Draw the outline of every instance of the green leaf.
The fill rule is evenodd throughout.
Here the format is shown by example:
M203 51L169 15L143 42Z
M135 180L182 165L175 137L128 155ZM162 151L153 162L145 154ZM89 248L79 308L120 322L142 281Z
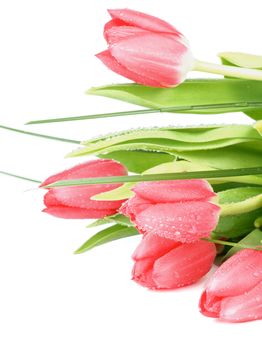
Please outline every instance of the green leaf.
M257 108L252 103L257 103L262 101L262 82L240 79L189 79L177 87L173 88L155 88L134 84L118 84L92 88L87 92L90 94L99 95L116 99L150 108L161 108L181 106L185 106L185 111L179 110L179 113L195 113L206 114L232 112L256 110ZM199 105L215 104L215 106L210 107L195 108ZM230 104L221 107L220 104Z
M223 52L218 54L219 57L232 65L246 68L257 69L262 69L262 56L250 54L239 52Z
M132 227L128 227L120 225L116 225L112 226L101 231L96 234L89 239L79 248L74 252L77 254L83 253L96 247L103 244L116 240L127 237L137 235L139 234L137 230L136 229Z
M262 69L262 56L260 56L249 54L238 52L225 52L218 54L221 59L222 63L226 65L242 67L247 68ZM262 108L257 108L257 109L249 111L245 111L247 115L255 120L259 120L262 119Z
M121 214L114 214L116 215L108 216L107 216L101 219L99 219L90 224L85 227L88 228L92 228L100 226L107 224L119 224L123 226L132 227L134 226L129 219L129 218Z
M117 151L115 152L109 152L105 154L98 154L97 156L100 158L113 159L119 162L127 167L130 172L141 173L150 168L159 164L171 161L175 159L175 156L170 154L157 152L137 151Z
M261 196L262 191L262 187L245 187L241 188L236 188L224 191L218 193L219 200L219 204L223 207L223 205L232 205L232 203L236 205L236 207L242 209L239 214L223 216L220 216L219 222L212 235L213 238L219 238L221 237L232 238L241 236L251 231L254 227L254 222L256 218L262 215L262 208L261 204L258 208L250 208L245 201L256 198L257 196ZM245 204L247 205L245 212Z
M258 229L255 229L238 242L240 245L244 245L250 248L254 248L258 247L262 245L262 231ZM239 246L234 246L236 247L231 248L224 257L223 260L224 261L230 257L235 254L242 249L244 249Z
M251 126L247 125L231 125L227 126L211 126L195 128L188 127L182 128L165 128L141 129L106 135L95 139L83 142L84 147L73 152L68 156L77 156L95 154L99 156L106 154L112 156L114 152L121 152L122 159L128 159L128 156L135 152L135 159L149 166L150 160L150 154L154 154L164 162L162 155L164 153L174 158L177 157L201 164L205 166L221 169L233 167L249 167L262 165L262 138L260 132ZM146 161L149 156L149 162Z
M262 82L258 81L241 79L188 79L177 87L173 88L157 88L149 87L137 84L117 84L91 88L88 92L89 94L106 96L149 108L142 110L126 111L79 116L63 118L56 118L30 121L26 124L37 124L73 121L113 117L120 117L130 115L153 114L151 113L165 112L199 114L211 114L242 111L247 112L255 111L262 107L262 100L261 96L262 88Z
M124 183L130 182L151 181L159 181L181 179L197 179L201 178L206 179L220 178L236 176L238 177L241 176L262 174L262 167L256 167L254 168L239 168L220 170L202 171L198 171L182 173L174 173L152 174L142 175L120 176L107 177L87 178L67 180L58 181L48 185L44 188L62 187L67 186L76 186L96 184L101 184Z

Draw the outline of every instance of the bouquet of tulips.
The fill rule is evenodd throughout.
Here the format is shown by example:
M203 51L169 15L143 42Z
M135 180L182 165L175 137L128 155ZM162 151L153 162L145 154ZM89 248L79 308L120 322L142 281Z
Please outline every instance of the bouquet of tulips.
M75 253L83 253L101 244L135 235L141 235L141 241L133 255L134 265L132 273L133 280L143 286L153 290L169 290L193 284L207 274L215 262L218 267L208 282L199 302L200 311L204 315L232 322L240 322L262 319L262 120L262 57L234 52L220 53L222 65L203 62L194 58L185 37L171 25L153 16L127 9L109 11L111 19L104 27L104 36L108 44L108 49L98 54L98 58L111 70L135 82L91 88L88 93L118 99L145 107L138 110L55 119L31 121L27 124L36 124L162 112L206 114L234 112L244 112L254 120L253 125L205 125L190 127L160 127L129 130L81 142L80 147L67 156L74 157L95 155L98 159L87 161L49 177L39 186L47 191L44 197L45 212L61 218L72 219L96 219L89 227L108 225L86 241ZM185 79L190 69L224 75L222 79ZM30 134L65 141L56 137L24 132ZM76 140L65 140L77 144Z

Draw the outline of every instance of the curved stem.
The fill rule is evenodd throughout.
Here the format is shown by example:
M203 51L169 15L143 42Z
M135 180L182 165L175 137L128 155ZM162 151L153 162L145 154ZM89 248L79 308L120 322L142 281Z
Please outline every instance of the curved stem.
M223 65L216 64L195 60L195 64L193 68L193 70L198 71L216 74L218 74L231 77L247 79L256 80L262 80L262 71L257 69L251 69L239 67Z

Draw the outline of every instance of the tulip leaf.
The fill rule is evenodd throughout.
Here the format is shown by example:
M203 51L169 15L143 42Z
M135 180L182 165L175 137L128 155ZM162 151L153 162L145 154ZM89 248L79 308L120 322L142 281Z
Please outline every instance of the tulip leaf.
M137 230L133 227L129 227L117 224L100 231L86 241L82 246L75 251L76 255L77 254L83 253L94 248L98 246L112 241L131 236L137 235L139 234Z
M262 231L259 229L255 229L248 234L242 239L237 244L244 245L249 248L254 248L261 247L262 245ZM237 253L239 251L243 249L241 246L237 245L235 247L231 248L223 258L223 262L224 261L229 258L233 255Z
M254 222L256 218L262 215L262 200L261 202L262 187L243 187L241 188L235 188L224 191L218 193L219 200L219 204L223 207L223 205L230 205L232 209L232 213L234 213L234 203L237 209L240 207L240 211L239 214L235 214L223 216L220 216L219 222L213 233L212 237L217 238L221 237L232 238L241 236L251 231L254 226ZM258 197L261 204L256 207L249 206L249 201L253 199L256 201Z
M121 214L117 214L111 216L107 216L101 219L99 219L90 224L85 227L90 228L92 228L100 226L107 224L113 224L111 223L118 224L119 224L123 226L131 227L135 226L130 222L129 218Z
M238 52L224 52L219 54L219 56L221 59L222 63L226 65L235 66L254 69L262 69L262 56L255 55ZM252 111L246 111L247 115L255 120L261 120L262 118L262 108L258 108Z
M249 54L240 52L223 52L218 54L224 64L229 64L236 66L247 68L256 69L262 69L262 56L258 55Z
M262 101L262 82L258 81L241 79L189 79L175 88L156 88L135 84L118 84L92 88L87 92L90 94L103 96L121 100L138 105L150 108L159 108L183 106L186 107L184 111L180 109L179 113L193 113L207 114L233 112L241 111L245 112L256 111L260 106L255 104ZM195 106L213 104L213 107L194 108ZM222 107L221 104L227 103L230 105Z
M140 151L134 151L130 152L126 151L119 151L111 152L104 154L98 154L98 157L102 158L113 159L118 161L127 167L130 172L138 173L142 173L147 169L157 165L163 163L174 160L176 157L170 154L158 152L150 152L144 151L138 150Z
M209 126L205 127L165 128L141 129L121 132L119 133L106 135L95 139L83 142L84 147L72 152L69 156L77 156L94 154L100 157L111 157L118 160L130 159L136 160L140 164L152 164L152 154L164 160L163 154L165 153L174 159L176 157L201 164L205 166L221 169L233 167L250 167L262 165L262 138L259 130L248 125L230 125L228 126ZM118 152L121 152L121 159L118 156Z

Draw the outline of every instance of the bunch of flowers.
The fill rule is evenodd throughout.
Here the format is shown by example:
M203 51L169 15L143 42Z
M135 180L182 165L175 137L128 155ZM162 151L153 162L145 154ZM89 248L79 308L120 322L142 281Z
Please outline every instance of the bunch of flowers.
M203 315L231 322L239 322L262 319L262 134L261 116L262 112L262 57L247 54L230 52L220 54L223 64L219 65L199 61L193 57L187 40L177 29L160 19L132 10L109 10L111 20L105 25L104 35L109 48L96 56L111 70L132 80L136 84L117 84L89 89L89 93L119 99L146 107L140 110L79 117L33 121L28 124L68 121L160 112L187 113L222 113L243 111L257 122L252 125L219 125L187 127L171 127L136 129L98 137L81 143L81 147L71 153L71 157L95 155L97 159L87 161L48 178L39 186L47 191L44 197L45 212L61 218L72 219L98 219L89 226L109 225L84 243L75 253L82 253L104 243L135 235L141 235L141 240L133 255L134 265L131 276L136 283L153 290L166 290L180 288L194 283L207 274L215 263L218 267L208 282L199 302L200 311ZM190 69L225 75L223 79L185 79ZM239 79L227 79L232 76Z

